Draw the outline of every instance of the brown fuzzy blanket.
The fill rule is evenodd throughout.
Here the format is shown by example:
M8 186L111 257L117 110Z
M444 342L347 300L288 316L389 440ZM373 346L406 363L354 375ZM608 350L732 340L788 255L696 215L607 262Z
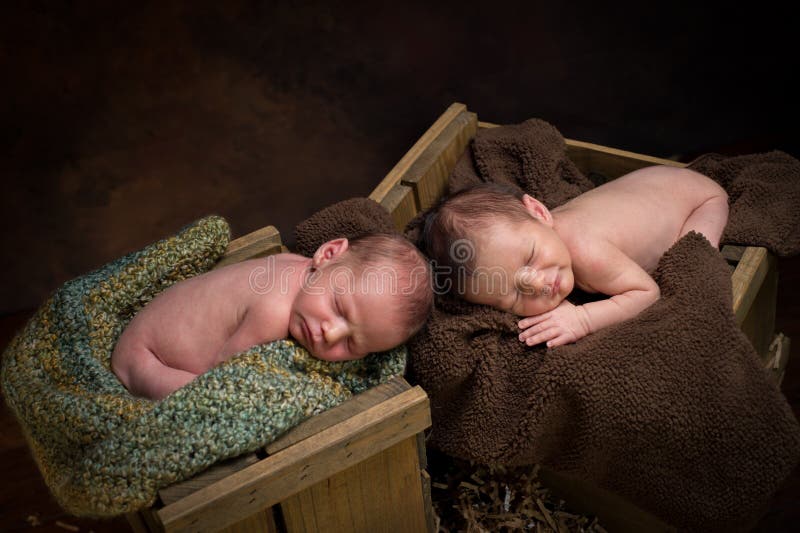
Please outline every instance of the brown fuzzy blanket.
M441 296L429 324L410 342L409 379L423 386L431 400L433 423L429 444L451 455L484 463L523 464L539 462L617 493L669 523L686 530L744 530L753 523L778 486L800 459L800 427L780 391L770 382L755 351L735 323L732 312L730 270L720 254L702 236L692 233L680 240L663 257L653 276L661 288L661 299L636 318L590 335L576 343L552 349L524 346L517 339L516 316ZM451 175L451 189L476 180L501 180L516 183L552 208L593 186L566 157L564 139L550 124L534 119L521 124L480 132ZM767 245L779 254L797 253L798 203L777 213L774 196L797 198L799 162L784 154L774 153L745 159L708 156L697 161L695 166L727 186L731 201L731 224L725 236L729 242ZM315 215L324 234L302 240L316 244L336 235L354 211L352 203L342 210L336 205ZM371 230L368 216L357 230L348 225L351 235ZM369 200L352 200L370 210ZM416 225L411 223L407 235L415 237ZM764 211L774 218L764 223Z

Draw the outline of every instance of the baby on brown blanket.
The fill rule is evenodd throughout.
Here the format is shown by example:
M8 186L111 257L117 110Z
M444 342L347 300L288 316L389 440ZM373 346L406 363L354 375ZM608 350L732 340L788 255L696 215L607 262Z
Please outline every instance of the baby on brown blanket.
M520 340L531 346L545 341L549 348L576 341L593 332L635 316L659 298L659 288L648 272L654 269L663 253L685 234L697 230L717 248L728 214L728 198L723 188L707 177L692 170L665 166L653 166L637 170L586 192L551 210L538 200L520 190L492 183L484 183L463 189L444 199L427 214L420 245L433 260L436 271L448 273L450 286L469 302L487 305L522 316ZM601 293L610 297L576 306L564 298L576 287L588 293Z
M660 288L661 298L637 316L549 352L542 346L527 346L518 339L517 319L510 313L441 296L429 322L409 344L408 379L422 386L430 398L433 424L427 443L453 456L489 463L512 465L540 463L612 491L684 530L745 530L800 458L800 427L778 388L770 382L755 352L733 318L730 272L726 263L706 239L692 231L666 252L651 275ZM732 208L722 242L767 246L778 254L800 253L800 162L783 153L775 152L737 158L705 157L691 166L724 186ZM512 183L552 207L559 206L594 186L566 156L564 139L553 126L533 119L520 125L480 131L450 177L450 190L481 181ZM391 229L391 217L378 205L366 199L351 199L323 210L296 228L298 252L311 254L325 239ZM416 240L419 228L412 224L406 235Z
M746 530L800 458L800 427L778 388L770 382L754 349L738 327L732 313L730 272L720 253L694 231L684 236L665 253L652 273L662 297L633 318L605 328L576 342L548 351L543 345L529 347L519 341L518 319L509 313L443 296L425 328L410 342L408 379L422 386L431 399L433 427L427 443L449 454L481 462L514 465L540 463L617 493L683 530ZM786 154L776 152L728 158L709 154L689 166L721 184L729 196L730 217L721 242L765 246L782 255L800 253L800 162ZM534 118L521 124L480 131L449 177L450 191L481 182L508 183L554 208L594 187L567 157L564 139L553 126ZM419 238L420 218L406 232L412 238ZM649 215L640 222L651 224Z

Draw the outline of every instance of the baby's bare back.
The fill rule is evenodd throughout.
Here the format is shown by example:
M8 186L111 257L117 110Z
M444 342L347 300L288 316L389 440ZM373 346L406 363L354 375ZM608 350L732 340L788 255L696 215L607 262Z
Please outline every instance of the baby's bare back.
M683 233L689 219L699 208L713 199L722 198L720 205L727 201L724 190L710 178L688 169L663 166L654 166L638 170L584 193L553 211L560 224L559 233L569 248L580 242L604 240L617 248L647 271L652 271L665 251L673 245ZM716 222L723 228L727 218L727 207L723 213L718 213L717 218L725 217L720 221L711 221L712 225ZM715 216L715 211L711 210L710 217Z
M199 374L208 370L236 353L259 343L286 337L288 333L288 309L282 309L279 291L268 294L258 290L264 278L258 278L267 263L263 258L231 265L181 282L162 292L133 318L120 341L141 343L167 366Z

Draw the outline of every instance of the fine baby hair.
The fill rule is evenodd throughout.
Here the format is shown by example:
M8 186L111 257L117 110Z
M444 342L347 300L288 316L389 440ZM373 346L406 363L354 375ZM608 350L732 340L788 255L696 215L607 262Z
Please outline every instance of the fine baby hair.
M442 198L426 215L418 245L430 258L436 264L436 274L443 273L452 277L456 276L460 269L465 269L468 275L475 269L475 248L478 235L489 225L499 220L505 220L511 222L522 222L532 218L522 202L524 194L522 190L510 184L496 183L479 183L459 190ZM467 244L467 248L460 251L453 246L459 242Z
M338 266L353 266L362 277L374 274L379 277L382 270L388 267L392 270L391 281L400 298L397 299L397 310L405 322L398 325L405 328L409 337L417 332L429 317L433 307L433 293L431 283L431 268L423 254L407 239L400 234L378 233L371 233L350 240L347 252L337 262Z

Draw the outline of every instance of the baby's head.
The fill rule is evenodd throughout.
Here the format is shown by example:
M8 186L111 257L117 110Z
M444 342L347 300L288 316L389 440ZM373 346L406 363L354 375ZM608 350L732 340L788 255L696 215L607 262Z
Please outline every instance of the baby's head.
M453 290L468 301L487 305L523 316L533 316L553 309L571 292L574 282L571 259L568 249L554 229L552 214L543 204L509 184L481 183L461 190L441 200L427 215L420 240L420 246L434 262L438 281L443 281L446 289Z
M370 234L351 240L342 238L326 242L317 249L312 260L312 265L292 306L289 328L289 333L318 358L333 361L358 359L370 353L384 351L404 343L420 329L430 314L433 303L430 268L426 259L412 243L400 235L382 234Z

